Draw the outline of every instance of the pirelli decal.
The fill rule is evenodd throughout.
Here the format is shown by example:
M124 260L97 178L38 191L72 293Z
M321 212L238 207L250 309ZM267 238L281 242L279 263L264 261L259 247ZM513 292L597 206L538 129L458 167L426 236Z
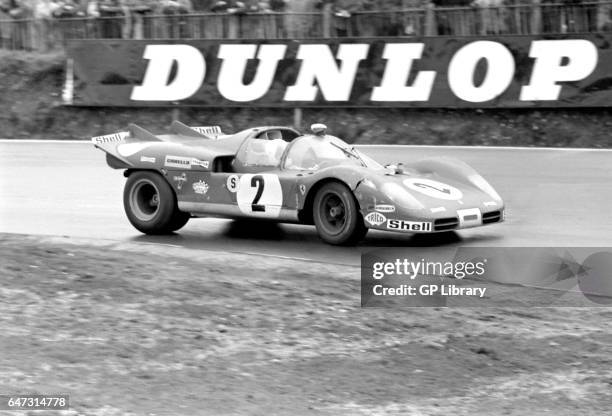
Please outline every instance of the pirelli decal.
M164 166L166 167L184 169L191 169L191 158L187 157L173 156L166 156Z
M208 169L210 165L209 161L200 160L196 158L177 156L167 155L165 158L164 166L169 168L186 169L190 169L194 166L202 167L203 168Z

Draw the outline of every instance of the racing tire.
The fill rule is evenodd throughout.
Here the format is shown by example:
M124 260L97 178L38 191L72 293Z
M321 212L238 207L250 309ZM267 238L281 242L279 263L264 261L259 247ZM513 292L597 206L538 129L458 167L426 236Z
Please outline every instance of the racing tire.
M350 245L355 244L364 238L368 230L365 226L356 201L351 191L343 184L336 182L332 182L324 185L320 188L315 196L313 204L313 219L318 233L321 239L330 244L337 245Z
M167 227L167 232L173 232L178 230L184 226L188 222L191 217L189 213L181 211L176 209L173 216L172 220L168 228Z
M177 230L186 224L189 218L189 214L178 210L176 196L173 190L163 177L157 173L149 171L140 171L130 175L125 185L123 199L125 212L131 224L140 231L146 234L167 234Z

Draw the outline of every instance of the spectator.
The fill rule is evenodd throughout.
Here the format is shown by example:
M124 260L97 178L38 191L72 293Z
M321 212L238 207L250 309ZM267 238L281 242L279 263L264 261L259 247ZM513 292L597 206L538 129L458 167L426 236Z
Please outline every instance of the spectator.
M11 36L12 28L11 17L8 12L9 11L8 7L3 0L0 0L0 48L4 48L9 49L11 46Z
M85 19L87 12L85 1L73 0L55 0L52 9L52 16L56 19L65 19L58 25L55 26L60 28L59 29L62 39L81 39L86 37L86 28L87 22Z
M542 33L557 33L580 32L585 32L597 30L598 24L598 12L605 3L599 6L590 2L584 2L580 0L541 0Z
M597 21L598 5L592 3L592 1L588 2L581 0L562 0L563 6L561 20L562 18L562 33L590 32L597 30Z
M115 38L123 38L123 29L128 11L121 0L103 0L96 2L96 9L91 9L94 14L98 16L99 29L99 33L102 39Z
M32 18L33 12L24 2L16 0L4 0L0 5L0 10L12 20L4 24L3 33L4 43L6 43L10 49L26 49L28 50L32 48L30 28L27 19Z
M606 32L612 31L612 3L604 2L600 3L597 12L597 30L600 31L608 31Z
M54 48L57 44L58 39L56 37L56 27L53 21L54 12L58 9L60 5L54 1L50 0L38 0L33 12L33 16L35 19L35 38L38 49L44 52Z
M430 0L394 0L390 1L360 0L356 1L350 0L335 0L334 3L336 32L338 36L343 36L345 32L349 36L401 36L423 34L424 30L424 15L421 11L427 8Z
M321 0L292 0L286 3L286 11L287 13L284 17L284 26L286 30L285 36L294 39L317 36L321 36L321 31L319 27L321 23L319 17L306 14L317 11L317 6L321 7Z
M351 13L344 9L335 9L333 14L334 16L334 32L335 36L341 37L352 36L351 23Z
M274 27L275 21L261 14L265 13L269 13L269 8L265 3L263 4L258 0L245 0L243 3L242 8L237 19L238 21L240 37L245 38L259 38L274 37Z
M504 0L474 0L472 5L480 9L480 34L484 35L506 33L506 17L507 19L506 8L504 7Z
M264 36L272 38L281 38L286 37L284 24L285 20L284 14L286 9L286 1L267 1L260 3L261 12L266 14L264 28Z
M161 4L161 12L165 17L165 24L163 24L164 37L171 38L186 38L190 37L190 33L188 25L189 21L187 16L193 9L192 5L190 0L164 0Z
M285 12L287 7L288 0L271 0L267 3L269 3L269 7L272 11L277 12Z
M437 34L442 35L466 35L473 34L473 16L470 17L465 11L457 13L455 10L441 10L435 12L437 30ZM432 2L436 8L457 7L462 7L466 8L470 6L472 0L432 0Z
M218 0L193 0L192 3L194 11L194 12L199 13L206 12L210 12L213 6L216 2Z
M152 37L152 33L151 20L147 17L154 14L157 4L152 0L125 0L125 6L128 11L124 29L124 38L143 39Z
M180 27L180 36L183 38L188 38L192 37L190 25L190 19L187 15L193 13L193 6L191 0L178 0L179 8L180 19L179 23Z
M217 0L194 0L193 6L208 13L204 15L196 18L196 22L193 26L194 32L194 37L207 38L221 38L225 37L226 29L225 31L226 21L225 17L221 15L217 16L209 13L227 13L228 5L227 1ZM207 8L200 9L205 6Z
M54 3L52 14L54 18L66 18L85 17L87 13L86 8L77 0L62 0L64 1Z
M227 1L219 0L221 1L216 1L212 6L210 10L213 12L218 13L226 13L229 7L229 5Z

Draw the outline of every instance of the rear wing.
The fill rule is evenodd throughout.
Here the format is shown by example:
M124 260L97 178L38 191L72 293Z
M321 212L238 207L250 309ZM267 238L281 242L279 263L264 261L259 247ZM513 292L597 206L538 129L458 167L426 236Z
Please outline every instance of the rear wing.
M191 161L193 169L208 170L211 162L216 157L234 155L244 140L244 136L226 135L222 134L220 127L216 126L190 127L175 120L171 126L171 134L164 134L156 135L137 125L131 123L127 130L101 136L92 137L91 141L95 147L105 152L108 165L116 169L142 168L149 169L161 169L170 165L164 161L171 157L192 161L196 160L200 161L198 167Z
M195 137L204 138L208 139L213 140L219 139L223 134L220 126L188 126L178 121L174 121L170 128L173 133L181 135Z
M192 126L191 128L196 131L202 134L210 136L216 138L219 136L223 135L223 133L220 127L221 126Z
M162 141L162 139L149 131L135 124L130 124L128 130L101 136L92 137L91 142L97 146L111 143L115 143L125 141ZM174 121L169 129L176 135L213 140L220 139L224 134L219 126L188 126L178 121Z
M132 141L162 141L157 136L143 128L135 124L130 124L128 127L128 131L123 131L106 135L93 137L91 140L93 144L97 146L125 141L129 141L126 139L134 139Z
M131 134L127 131L119 132L107 135L92 137L91 141L95 145L101 145L109 143L124 141Z

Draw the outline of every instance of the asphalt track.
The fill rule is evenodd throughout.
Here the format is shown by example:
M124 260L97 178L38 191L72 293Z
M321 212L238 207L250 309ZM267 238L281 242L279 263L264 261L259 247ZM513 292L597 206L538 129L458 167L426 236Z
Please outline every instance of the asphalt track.
M283 257L300 258L330 263L358 265L361 251L382 247L441 246L579 246L612 247L612 151L571 149L488 148L408 146L368 146L361 149L381 163L408 161L431 156L450 156L459 158L473 166L496 188L507 204L507 222L500 224L463 231L441 237L378 232L371 232L359 247L330 247L319 240L313 227L290 225L256 225L217 219L193 219L177 235L156 237L142 235L129 224L123 211L122 198L124 179L121 172L107 168L103 153L87 142L75 143L0 141L0 232L81 237L118 241L126 241Z

